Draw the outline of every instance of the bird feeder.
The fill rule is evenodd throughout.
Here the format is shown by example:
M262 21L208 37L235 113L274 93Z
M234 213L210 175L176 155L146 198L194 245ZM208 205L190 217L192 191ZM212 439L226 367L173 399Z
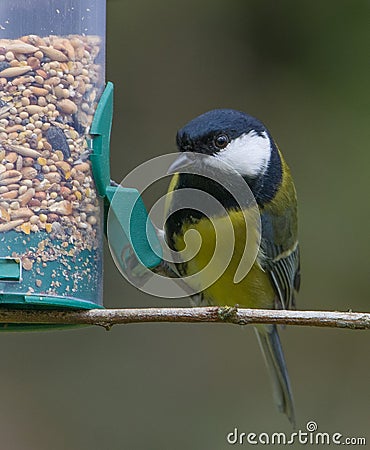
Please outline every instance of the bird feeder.
M105 0L2 0L0 6L0 305L23 308L77 308L86 309L103 307L103 243L105 212L115 194L115 205L123 205L114 211L117 242L113 243L117 255L123 254L121 250L134 242L141 261L148 266L158 264L158 256L154 255L145 236L139 235L147 221L146 210L137 191L110 185L109 144L113 110L113 87L111 83L105 84ZM125 212L129 204L133 206L135 227L130 232L127 228Z

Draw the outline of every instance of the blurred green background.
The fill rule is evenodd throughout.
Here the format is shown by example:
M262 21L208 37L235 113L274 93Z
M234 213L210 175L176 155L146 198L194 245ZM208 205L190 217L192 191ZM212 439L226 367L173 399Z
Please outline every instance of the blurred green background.
M230 107L247 111L265 122L291 166L299 196L300 234L302 253L302 290L298 300L298 308L368 311L369 291L369 99L369 2L344 0L320 2L256 0L120 1L108 0L107 79L115 83L116 94L112 149L112 176L118 181L142 161L174 150L175 131L196 115L216 107ZM287 419L273 408L268 376L252 329L221 325L147 324L114 327L109 333L97 327L65 332L1 334L1 406L0 411L1 449L12 450L227 449L226 435L236 427L245 432L291 431ZM305 429L306 421L316 420L320 431L339 432L346 436L366 436L369 444L370 388L369 332L295 327L288 327L281 332L295 395L298 428ZM149 297L134 289L122 278L107 252L105 270L105 306L122 307L188 305L186 300L173 302Z

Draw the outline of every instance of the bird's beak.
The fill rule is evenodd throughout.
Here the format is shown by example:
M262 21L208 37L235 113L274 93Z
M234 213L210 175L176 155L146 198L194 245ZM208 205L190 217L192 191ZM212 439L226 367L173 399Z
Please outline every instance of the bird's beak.
M186 172L188 172L188 168L194 164L196 160L196 155L190 152L186 152L181 154L180 155L170 166L167 171L167 174L172 174L185 171Z

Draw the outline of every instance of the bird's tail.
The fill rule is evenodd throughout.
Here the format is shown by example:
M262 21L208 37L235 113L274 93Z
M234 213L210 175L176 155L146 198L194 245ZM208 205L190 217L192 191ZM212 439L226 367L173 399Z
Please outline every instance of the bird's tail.
M260 325L255 328L257 336L270 376L272 383L274 400L279 411L286 414L293 427L295 427L295 415L293 398L285 360L280 340L277 329L275 325Z

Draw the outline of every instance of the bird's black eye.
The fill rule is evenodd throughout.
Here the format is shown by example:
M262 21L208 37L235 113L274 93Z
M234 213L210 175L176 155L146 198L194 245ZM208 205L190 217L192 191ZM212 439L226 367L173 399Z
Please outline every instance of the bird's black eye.
M223 149L228 145L230 141L228 135L224 134L220 134L214 138L214 145L219 149Z

